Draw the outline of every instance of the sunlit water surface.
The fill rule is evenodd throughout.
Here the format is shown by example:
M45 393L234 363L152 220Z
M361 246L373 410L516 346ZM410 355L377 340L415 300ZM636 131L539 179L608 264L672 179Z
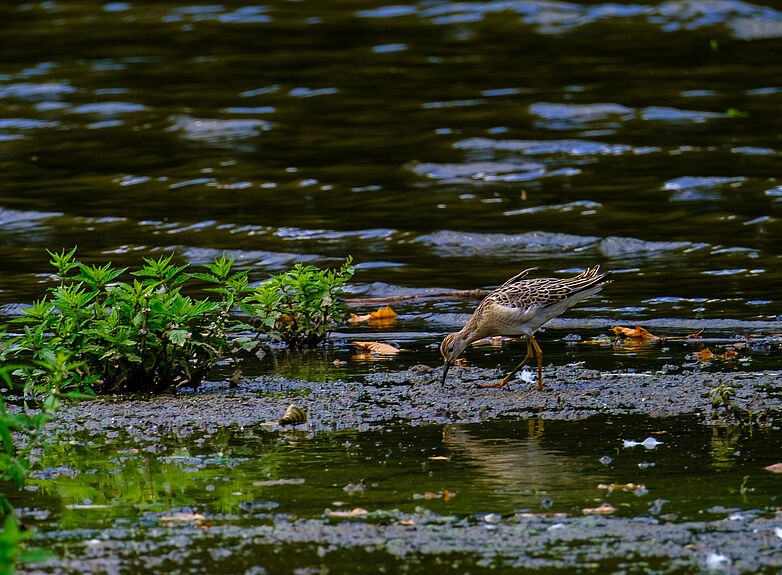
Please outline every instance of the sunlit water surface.
M82 259L136 267L143 257L174 253L179 261L201 265L226 251L258 281L300 262L334 266L351 253L359 268L350 286L351 297L384 297L494 287L521 269L538 265L540 274L565 275L596 264L616 272L616 282L540 334L547 364L578 362L605 369L778 369L779 339L739 349L742 361L700 368L690 355L705 345L715 348L752 334L780 334L779 287L782 283L782 115L782 12L776 3L733 0L599 3L515 0L508 2L273 2L259 6L233 0L205 3L140 1L120 2L27 2L0 5L0 312L7 319L53 284L45 250L78 245ZM610 500L622 515L647 514L673 521L779 506L772 475L758 470L772 461L780 432L707 428L688 420L632 420L575 423L525 422L324 434L308 439L256 430L222 429L201 440L170 438L161 453L125 437L71 438L42 463L62 471L31 481L35 490L14 503L32 508L42 529L144 525L146 512L182 506L251 523L254 513L281 512L317 518L338 502L374 510L426 508L462 517L547 511L575 514ZM304 355L273 351L246 366L248 374L279 373L321 380L438 361L436 343L465 320L475 301L424 299L394 304L400 315L391 326L339 326L333 349ZM675 340L640 346L578 343L636 323L664 335L686 335L705 328L703 343ZM355 357L350 341L358 337L394 342L410 350L384 362ZM470 363L511 368L525 344L513 341L504 347L467 350ZM654 432L665 443L652 451L622 448L622 439L642 440ZM598 483L643 483L648 491L606 493ZM303 478L303 483L259 487L253 482ZM349 492L343 488L364 479L365 488ZM454 498L425 499L446 489Z
M716 336L778 332L782 195L779 178L782 59L775 58L782 33L782 13L772 4L735 1L628 4L517 1L477 3L276 2L267 5L136 2L39 2L0 7L0 163L4 175L0 204L0 301L7 316L51 286L45 249L78 245L82 259L136 266L142 257L174 252L180 260L200 265L227 251L259 281L300 261L330 266L351 253L359 267L350 291L370 297L420 293L424 290L489 288L525 267L538 266L541 274L567 274L597 263L618 273L614 285L567 315L574 322L541 337L548 342L589 327L591 337L616 324L647 323L666 333L687 334L703 328ZM426 300L403 306L394 330L429 344L460 325L475 302ZM588 350L577 356L595 366L633 368L633 356L603 361ZM654 349L637 367L660 367L669 363ZM553 362L566 362L561 346L546 356Z
M14 498L23 518L42 528L36 541L61 553L95 555L91 548L124 538L126 551L137 540L139 556L160 555L166 560L166 547L176 536L187 542L195 533L230 527L251 528L300 520L396 522L429 516L444 524L485 525L488 544L492 525L522 517L550 517L562 521L583 516L604 505L612 506L612 517L642 517L644 522L677 523L772 517L780 503L777 477L762 468L777 460L780 429L744 429L704 426L693 417L657 418L625 417L595 417L580 422L528 420L411 428L391 426L372 431L311 434L305 431L274 431L262 426L250 428L211 428L187 437L155 436L143 428L109 432L109 438L86 433L63 437L57 450L43 459L26 491ZM211 544L198 538L186 544L185 557L203 557L203 563L171 567L172 572L207 572L246 560L238 555L232 559L232 539L223 541L224 555L200 546ZM281 560L263 544L251 559L256 566ZM352 572L333 554L325 561L339 572ZM593 537L587 528L580 538Z

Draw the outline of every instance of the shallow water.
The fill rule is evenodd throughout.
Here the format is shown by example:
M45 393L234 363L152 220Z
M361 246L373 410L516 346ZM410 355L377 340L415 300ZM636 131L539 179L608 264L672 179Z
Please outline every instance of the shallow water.
M238 569L246 559L233 550L233 534L223 539L224 556L214 555L194 533L238 529L247 533L274 524L282 543L287 523L306 531L306 521L362 521L393 525L403 521L438 521L444 525L484 525L488 530L501 523L552 518L551 523L574 520L605 503L615 507L612 517L638 518L658 524L723 521L742 522L754 517L772 516L779 505L778 478L761 468L776 461L781 436L778 428L748 429L703 425L694 417L653 418L621 416L594 417L584 421L544 421L539 419L415 427L389 426L379 430L313 434L299 430L281 431L262 426L241 429L211 427L183 436L148 427L62 437L57 451L45 457L29 485L32 490L15 498L25 520L33 520L41 528L36 542L72 557L97 557L116 541L125 541L118 555L152 573L144 557L167 556L166 542L181 536L180 556L190 558L170 572L209 572L210 568ZM256 547L251 565L275 563L274 551ZM333 552L323 564L344 573L344 562ZM649 437L658 443L651 448L625 445L624 440L642 441ZM369 514L345 518L337 515L358 508ZM465 564L480 567L479 554L465 557ZM605 558L623 554L610 544L604 551ZM348 539L329 548L332 552L353 546ZM579 538L589 540L597 535L586 526ZM552 548L542 557L553 561L561 551ZM435 537L427 555L439 553ZM143 546L126 556L136 541Z
M779 178L782 93L782 10L772 1L567 2L518 0L481 2L274 2L255 6L233 0L203 4L132 0L106 3L50 1L0 4L0 319L8 319L52 285L45 250L78 245L82 259L136 267L143 257L175 252L177 260L200 265L227 251L259 281L298 262L332 266L351 254L359 267L350 288L353 297L381 297L494 287L523 268L538 266L541 274L569 274L595 264L617 272L614 284L553 322L539 337L547 365L578 362L600 369L779 370L779 338L747 339L737 361L701 366L691 355L706 344L716 351L751 334L781 334L778 293L782 280L782 184ZM160 518L187 507L211 523L255 529L274 514L322 520L325 508L433 513L483 525L486 514L564 513L571 517L609 500L622 518L648 517L665 522L722 520L736 513L759 515L779 506L775 477L761 469L778 458L779 430L704 427L692 419L632 418L575 422L526 421L301 435L255 429L211 428L203 438L164 436L163 452L149 430L70 438L42 462L56 477L35 479L13 504L34 509L24 517L42 527L41 541L66 555L70 545L87 558L100 553L85 544L112 527L119 554L127 541L164 541L165 553L190 540ZM475 301L423 299L394 304L401 316L384 327L340 325L333 349L293 355L276 350L244 368L247 375L274 373L311 379L348 378L438 361L437 342L463 324ZM703 342L675 340L635 346L605 340L610 326L639 324L663 335L686 335L705 328ZM524 354L524 343L467 350L469 364L509 369ZM285 558L269 552L268 565L317 570L322 553L314 541L287 546ZM355 356L351 339L389 340L409 350L383 362ZM368 569L372 559L336 545L329 551L345 573ZM220 564L203 539L180 572ZM644 483L649 492L605 492L598 483ZM664 442L654 450L622 447L622 439L642 440L651 435ZM258 486L252 482L304 478L304 483ZM438 569L437 561L417 556L420 569ZM382 563L390 571L410 564L410 558ZM159 573L159 562L132 567ZM213 379L228 377L233 368L220 367ZM494 566L467 562L475 573ZM364 489L343 490L364 479ZM427 499L447 491L456 497Z
M493 287L520 269L538 265L542 274L569 273L597 263L618 273L617 282L567 316L584 320L598 318L603 327L668 319L724 336L754 331L749 321L778 321L782 227L778 173L782 63L774 58L782 31L782 14L773 3L671 1L646 5L517 1L478 3L423 2L416 4L278 2L257 7L231 1L219 4L40 2L0 6L4 40L0 53L0 156L4 177L0 206L0 301L6 312L39 296L50 282L44 249L78 245L82 258L136 266L141 257L174 251L180 259L199 264L226 250L260 280L299 261L328 265L351 253L360 266L352 288L357 295L384 296L432 288L469 289ZM459 325L475 303L426 301L406 306L396 329L431 343ZM729 330L709 322L725 319L737 321ZM566 361L558 350L546 359ZM765 332L782 331L775 322Z

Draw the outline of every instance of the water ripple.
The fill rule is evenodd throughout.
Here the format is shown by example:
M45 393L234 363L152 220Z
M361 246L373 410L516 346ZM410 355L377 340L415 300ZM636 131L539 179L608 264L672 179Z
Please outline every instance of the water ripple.
M670 202L694 202L719 201L723 199L721 191L722 189L739 187L744 182L748 179L744 177L701 177L683 176L664 183L663 190L670 191L674 191L670 198Z
M611 144L575 139L551 140L496 140L488 138L471 138L454 143L453 148L480 151L486 150L516 152L528 155L552 155L557 154L577 156L611 156L629 154L645 154L662 151L657 147L636 147L620 144Z
M270 130L274 124L265 120L253 119L226 119L196 118L184 115L171 117L172 125L168 130L181 132L182 136L190 140L214 143L227 143L237 140L242 140L252 138L264 131Z
M238 267L246 267L269 268L276 270L285 269L296 263L312 262L323 258L321 256L310 254L275 252L257 250L217 249L186 246L171 246L163 249L168 252L175 250L183 254L192 265L204 265L212 262L224 254L230 258L235 258Z
M416 237L413 242L430 244L438 254L452 256L474 256L477 249L483 254L493 254L509 252L517 253L521 252L535 253L563 252L593 245L598 242L601 238L586 236L581 236L559 233L552 233L537 231L518 234L479 233L442 230L437 232Z
M21 99L35 102L45 100L58 99L64 95L76 92L76 89L67 83L53 82L47 82L42 84L32 83L17 83L9 85L0 85L0 99Z
M714 27L720 25L726 26L734 37L746 40L782 37L782 12L769 7L758 6L738 0L672 0L655 6L610 3L593 5L583 5L555 0L496 0L484 2L453 2L432 4L423 2L416 6L412 5L391 6L355 12L357 17L364 18L392 18L416 15L436 25L466 25L483 20L490 16L506 17L515 13L521 23L534 27L539 34L561 35L576 28L604 22L626 22L635 19L657 26L664 32Z
M535 180L541 178L559 176L571 176L579 174L580 170L573 168L566 168L550 170L543 164L534 162L516 163L512 162L471 162L473 163L453 164L418 163L407 166L416 174L448 183L514 182Z
M64 216L62 212L18 211L20 210L7 209L0 207L0 232L19 231L26 231L43 226L42 222L49 219Z

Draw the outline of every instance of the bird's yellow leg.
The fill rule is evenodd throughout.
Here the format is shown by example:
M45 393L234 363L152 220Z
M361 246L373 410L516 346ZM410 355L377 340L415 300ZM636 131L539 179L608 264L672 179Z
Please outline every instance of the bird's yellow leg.
M504 386L511 380L518 370L522 368L532 356L533 352L532 343L535 340L528 336L527 341L527 353L524 359L507 375L499 382L491 384L479 384L478 387L485 388L498 388Z
M543 390L542 369L542 351L540 347L537 343L533 336L528 337L531 341L534 347L537 358L538 364L538 390L541 391Z

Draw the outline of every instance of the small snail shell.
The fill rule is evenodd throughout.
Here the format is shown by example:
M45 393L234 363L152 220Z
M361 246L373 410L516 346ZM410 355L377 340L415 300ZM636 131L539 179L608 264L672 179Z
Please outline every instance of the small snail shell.
M302 408L295 405L291 404L287 409L284 415L279 421L279 425L294 425L306 422L307 418L306 411Z

